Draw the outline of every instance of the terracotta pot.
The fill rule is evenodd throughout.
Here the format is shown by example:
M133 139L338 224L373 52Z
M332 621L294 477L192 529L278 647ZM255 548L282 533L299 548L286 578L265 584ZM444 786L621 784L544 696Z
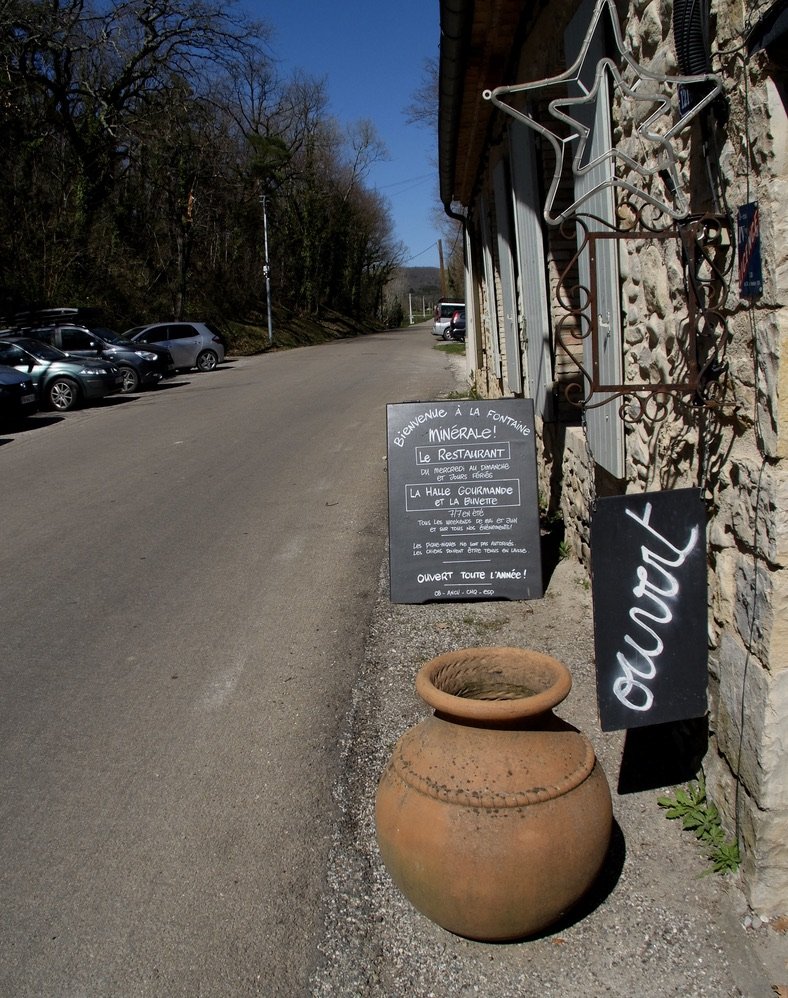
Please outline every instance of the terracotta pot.
M572 679L565 665L546 655L516 648L474 648L441 655L423 665L416 679L417 692L435 713L404 734L397 744L379 784L376 803L377 838L383 860L395 883L420 911L451 932L477 940L504 941L532 935L559 919L590 887L602 866L611 837L612 809L608 783L587 737L553 715L552 708L568 696Z

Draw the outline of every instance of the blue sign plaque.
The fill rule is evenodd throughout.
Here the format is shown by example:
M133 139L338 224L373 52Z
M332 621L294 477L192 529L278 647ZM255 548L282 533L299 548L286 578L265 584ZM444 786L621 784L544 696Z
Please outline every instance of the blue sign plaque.
M738 209L737 226L737 237L739 268L740 296L746 298L759 297L763 291L760 224L758 203L754 202L742 206Z

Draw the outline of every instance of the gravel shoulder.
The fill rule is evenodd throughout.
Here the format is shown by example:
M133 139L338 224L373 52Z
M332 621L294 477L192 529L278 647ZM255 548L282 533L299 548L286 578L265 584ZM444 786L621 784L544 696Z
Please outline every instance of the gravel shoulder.
M545 574L545 597L528 602L458 603L399 605L390 603L387 558L382 565L367 644L348 714L342 748L342 776L335 790L338 815L324 901L326 921L321 963L310 984L311 998L466 998L532 998L619 996L623 998L768 998L788 994L788 938L750 913L735 877L715 876L694 837L666 818L656 799L690 776L653 772L647 789L632 790L640 768L655 770L654 746L641 739L639 746L623 732L601 732L596 705L592 599L587 571L575 561L563 559ZM607 775L613 797L614 835L608 860L596 887L568 919L538 937L513 944L484 944L454 936L420 914L393 885L381 861L375 838L374 803L378 780L399 737L429 712L414 690L415 675L424 661L450 650L491 645L532 648L565 662L573 677L573 690L556 711L588 736ZM466 380L460 357L454 366L458 387ZM685 769L694 774L692 759Z
M774 998L774 986L788 981L786 936L750 916L735 879L709 875L710 868L697 843L657 806L658 789L619 793L626 734L600 731L596 709L591 594L587 576L579 563L560 561L551 576L543 599L517 603L394 605L388 599L388 564L383 565L365 657L357 682L343 746L343 776L335 791L340 818L335 833L325 901L326 927L321 966L310 985L313 996L433 996L443 998L471 995L498 996L701 996L711 998ZM616 826L610 856L596 889L570 918L539 937L514 944L480 944L451 935L417 912L392 884L379 857L374 833L374 800L378 779L399 736L428 712L414 690L414 677L422 662L445 651L480 645L522 646L550 654L565 662L573 675L573 690L557 711L589 736L610 781Z

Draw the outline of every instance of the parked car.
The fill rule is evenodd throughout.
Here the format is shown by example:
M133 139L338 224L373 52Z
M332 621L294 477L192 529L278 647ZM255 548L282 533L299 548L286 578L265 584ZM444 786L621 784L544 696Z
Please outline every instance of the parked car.
M445 331L448 326L455 311L465 308L465 302L448 299L441 299L435 306L432 332L434 336L442 337Z
M223 336L211 323L199 322L166 322L134 327L123 334L124 338L135 343L153 344L162 346L169 350L177 369L188 370L195 367L200 371L212 371L224 360L226 353L226 342Z
M51 346L31 338L17 337L5 337L0 340L0 365L6 365L28 376L35 386L41 407L64 411L72 409L84 401L94 401L121 391L123 383L121 372L113 363L85 358L74 358Z
M449 341L453 340L457 341L464 342L466 337L466 316L465 309L461 308L454 312L450 321L443 334L443 339Z
M164 347L156 345L135 345L106 327L68 323L54 323L50 325L37 326L25 331L25 335L56 347L71 356L105 358L118 367L123 378L122 393L129 393L158 384L162 379L174 377L177 372L170 352Z
M33 380L29 374L24 374L8 366L0 365L0 426L13 425L22 418L36 412L38 408L38 400Z

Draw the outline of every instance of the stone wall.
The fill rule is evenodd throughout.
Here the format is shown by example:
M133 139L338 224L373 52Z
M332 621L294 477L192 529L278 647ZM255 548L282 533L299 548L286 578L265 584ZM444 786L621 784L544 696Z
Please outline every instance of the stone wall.
M549 514L560 513L564 524L564 542L574 557L590 571L590 511L594 488L594 474L584 432L580 427L537 420L539 492Z
M715 412L677 413L658 425L640 424L630 429L627 440L628 491L701 485L709 499L710 748L704 765L708 785L730 831L738 832L743 849L743 880L754 908L769 915L788 911L788 649L785 610L788 602L787 481L788 365L781 362L788 340L788 320L784 308L788 224L785 211L788 135L785 112L762 55L745 62L742 52L741 5L722 2L712 4L716 27L712 50L739 52L737 57L719 56L713 66L723 76L730 117L727 127L699 153L703 138L696 125L682 154L682 169L694 212L720 208L713 203L714 173L718 172L722 209L731 212L744 203L759 201L765 285L763 296L752 303L740 300L735 267L721 309L728 330L726 391L732 406ZM623 302L625 313L625 366L629 377L672 378L676 372L686 295L675 244L633 244L622 257ZM631 4L626 21L627 39L639 61L675 73L668 3ZM618 124L622 145L632 140L635 123L620 110Z
M788 913L788 361L788 316L783 305L788 271L788 133L785 108L764 55L745 58L743 7L728 0L712 0L713 69L723 77L730 121L705 135L697 123L688 130L677 160L693 213L716 212L735 219L736 207L755 200L760 206L765 290L755 302L739 299L735 237L723 235L714 259L730 265L727 288L711 281L708 292L720 295L719 321L714 328L725 348L726 373L721 382L729 405L711 410L687 404L669 407L663 420L634 422L626 430L626 491L637 492L693 486L703 489L708 502L710 706L710 742L704 768L710 794L720 808L728 830L738 835L743 848L742 882L754 908L765 915ZM654 383L679 381L686 366L687 293L681 243L675 240L643 240L620 244L625 379ZM581 428L547 423L539 428L540 493L563 512L567 543L584 564L589 565L590 504L594 494L603 494ZM677 73L669 2L638 0L618 4L628 47L640 63L669 75ZM562 31L573 5L562 2L543 16L526 43L520 65L546 77L561 71ZM614 104L614 141L635 158L641 144L634 115L645 113L637 101ZM487 395L501 394L498 380L488 368L490 328L481 333L488 352L475 373L478 388Z

